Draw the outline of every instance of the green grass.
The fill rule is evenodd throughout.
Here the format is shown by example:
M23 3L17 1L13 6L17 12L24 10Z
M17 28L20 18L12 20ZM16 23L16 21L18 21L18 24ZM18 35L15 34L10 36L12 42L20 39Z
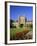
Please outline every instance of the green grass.
M11 39L13 36L16 37L16 32L22 32L23 30L23 28L11 28L10 31L10 35Z
M17 28L11 28L10 31L10 37L11 37L15 36L14 37L16 36L16 32L22 32L25 28L26 27L20 28L21 27ZM32 28L29 28L29 31L32 31Z
M13 28L15 29L11 28L10 30L11 34L14 34L15 36L16 32L21 32L25 29L23 28ZM30 30L30 29L29 28L29 30ZM31 30L32 30L32 29L31 28Z
M15 28L13 29L14 28L10 29L10 34L12 35L16 35L16 32L21 32L25 29L23 28Z

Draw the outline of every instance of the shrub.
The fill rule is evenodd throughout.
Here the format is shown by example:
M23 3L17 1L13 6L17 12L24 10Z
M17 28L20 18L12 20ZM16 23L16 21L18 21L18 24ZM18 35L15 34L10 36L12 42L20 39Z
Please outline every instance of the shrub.
M17 32L16 34L16 38L19 39L23 39L23 35L24 37L23 32Z
M24 35L28 33L29 31L30 30L26 29L23 31Z
M18 25L22 28L23 26L23 24Z

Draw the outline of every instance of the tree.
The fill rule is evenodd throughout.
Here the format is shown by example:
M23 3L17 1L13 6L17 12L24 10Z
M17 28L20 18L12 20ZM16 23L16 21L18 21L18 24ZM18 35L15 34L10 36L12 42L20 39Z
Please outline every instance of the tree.
M23 24L18 25L22 28L23 26Z
M14 27L13 26L13 24L11 24L15 21L10 19L10 28Z

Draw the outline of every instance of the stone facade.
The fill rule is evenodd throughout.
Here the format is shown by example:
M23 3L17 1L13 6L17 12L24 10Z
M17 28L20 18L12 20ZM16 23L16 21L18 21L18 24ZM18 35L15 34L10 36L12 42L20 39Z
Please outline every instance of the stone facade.
M23 16L20 16L18 20L19 21L17 21L14 23L13 24L17 27L19 27L20 24L23 24L24 27L26 25L29 24L27 25L32 24L32 21L27 21L26 22L27 18Z
M25 19L25 17L24 16L20 16L19 19L19 24L21 24L25 25L26 24Z

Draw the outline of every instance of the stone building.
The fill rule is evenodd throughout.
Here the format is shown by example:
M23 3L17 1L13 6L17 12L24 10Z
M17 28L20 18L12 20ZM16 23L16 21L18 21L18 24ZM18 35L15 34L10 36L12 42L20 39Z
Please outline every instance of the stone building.
M27 21L27 18L23 16L20 16L18 20L14 23L13 23L18 29L19 25L25 26L33 23L31 22L33 21Z
M19 19L19 24L20 24L24 26L25 26L26 22L25 18L26 19L24 16L20 16Z

